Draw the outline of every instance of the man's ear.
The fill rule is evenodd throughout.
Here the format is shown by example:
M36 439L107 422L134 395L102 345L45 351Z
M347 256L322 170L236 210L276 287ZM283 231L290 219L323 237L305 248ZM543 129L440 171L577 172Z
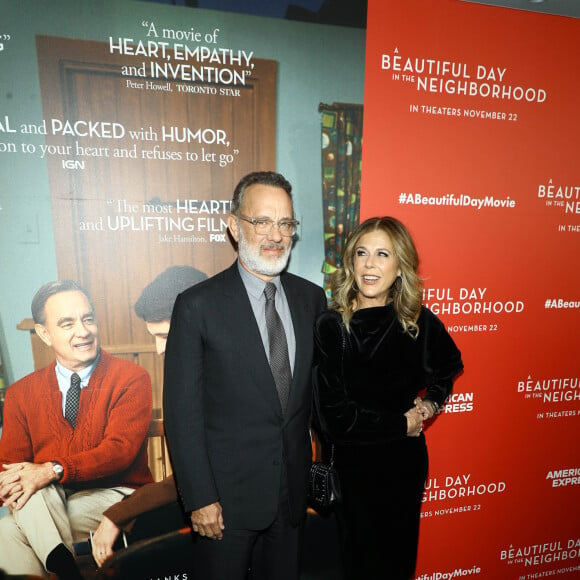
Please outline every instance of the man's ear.
M233 237L236 242L240 241L239 240L239 226L237 218L233 214L229 214L228 219L228 228L232 237Z
M47 346L52 347L52 342L50 336L50 335L44 325L40 324L35 324L35 331L37 335Z

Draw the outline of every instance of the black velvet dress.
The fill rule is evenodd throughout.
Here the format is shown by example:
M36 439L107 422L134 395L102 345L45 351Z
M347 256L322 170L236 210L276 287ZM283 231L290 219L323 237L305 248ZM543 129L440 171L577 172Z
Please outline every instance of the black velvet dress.
M428 458L424 435L407 437L407 421L404 413L414 406L413 401L419 393L442 406L451 389L454 378L463 367L459 351L440 320L427 309L423 307L418 323L420 331L416 340L403 331L390 304L385 306L362 309L355 312L350 323L350 332L345 332L340 313L328 310L318 317L315 332L315 400L318 425L322 438L335 444L334 457L342 488L343 502L335 511L340 528L346 579L351 580L407 580L413 576L416 560L421 503L428 467Z

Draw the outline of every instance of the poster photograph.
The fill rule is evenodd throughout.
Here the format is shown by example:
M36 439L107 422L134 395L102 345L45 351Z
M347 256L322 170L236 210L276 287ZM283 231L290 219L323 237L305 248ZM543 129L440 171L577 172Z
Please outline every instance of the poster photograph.
M236 255L226 228L232 194L238 180L251 171L276 170L292 183L296 216L301 223L289 270L321 284L324 249L321 173L321 104L363 103L365 30L149 2L120 1L57 1L42 3L33 1L1 5L0 98L0 230L3 272L8 280L0 298L0 350L4 387L54 362L54 353L37 334L30 303L38 289L52 280L74 280L86 289L93 301L102 351L145 368L151 383L152 422L145 436L152 477L159 482L172 473L162 434L163 332L171 311L161 321L149 318L147 303L175 299L176 293L231 266ZM187 565L153 546L147 559L129 554L117 573L126 578L187 577ZM16 554L0 567L25 573L25 567L13 566ZM11 421L9 399L2 425L5 433ZM186 549L190 538L168 538ZM94 574L95 566L88 554L85 570Z
M580 425L580 271L580 198L579 19L456 0L367 0L367 27L284 18L287 14L339 13L348 3L308 0L269 5L254 14L229 11L218 3L133 0L21 0L0 5L0 247L3 281L0 285L0 438L14 426L50 433L51 398L27 401L41 417L34 426L25 425L9 387L29 384L31 373L54 368L54 348L34 318L33 297L46 283L71 280L87 292L89 336L97 336L108 365L119 365L114 386L141 411L117 422L131 425L137 435L121 444L143 463L93 476L142 489L151 480L159 486L136 496L135 511L109 512L118 532L114 556L100 571L91 554L90 536L74 537L76 557L84 579L193 580L187 553L192 538L179 506L163 424L163 364L172 303L180 292L227 269L237 257L228 222L233 191L240 178L253 171L276 170L290 181L298 229L288 270L322 287L330 299L330 276L339 265L348 235L360 221L373 216L395 216L407 226L419 251L423 304L440 319L460 350L465 368L436 418L424 426L430 461L422 502L416 580L466 577L513 580L580 577L580 454L575 443ZM308 510L302 580L342 580L340 554L335 517ZM0 571L49 578L39 556L31 565L16 552L0 556ZM19 439L0 460L10 462L11 453L27 453L31 443ZM112 443L97 461L112 462L119 447ZM134 529L134 517L143 511L150 515ZM0 506L0 521L9 515L8 506Z

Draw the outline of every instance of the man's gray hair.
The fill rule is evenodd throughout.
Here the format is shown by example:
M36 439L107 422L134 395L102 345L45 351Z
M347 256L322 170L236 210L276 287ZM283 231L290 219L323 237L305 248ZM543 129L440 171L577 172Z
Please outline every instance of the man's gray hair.
M46 320L45 305L49 298L62 292L73 291L79 291L85 295L89 303L92 310L94 311L94 304L88 292L79 284L73 280L59 280L46 283L36 292L31 304L31 312L35 324L45 324Z
M281 174L271 171L261 171L247 174L239 182L235 188L231 204L230 214L237 215L243 203L244 194L247 188L252 185L258 184L282 188L288 195L292 202L292 186Z

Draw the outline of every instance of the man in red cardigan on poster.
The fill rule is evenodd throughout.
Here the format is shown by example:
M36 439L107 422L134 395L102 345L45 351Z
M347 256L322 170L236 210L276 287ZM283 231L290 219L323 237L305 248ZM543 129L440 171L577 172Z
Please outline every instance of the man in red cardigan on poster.
M10 514L0 519L0 565L8 574L32 574L46 577L51 571L60 579L75 580L82 578L77 570L72 552L73 542L84 540L98 525L105 510L138 487L151 481L146 446L146 435L152 412L151 382L148 373L137 365L112 356L100 349L97 324L92 301L86 292L74 281L58 281L46 284L35 295L31 307L37 335L55 352L56 362L19 380L7 389L4 410L4 425L0 445L0 503L9 508Z

